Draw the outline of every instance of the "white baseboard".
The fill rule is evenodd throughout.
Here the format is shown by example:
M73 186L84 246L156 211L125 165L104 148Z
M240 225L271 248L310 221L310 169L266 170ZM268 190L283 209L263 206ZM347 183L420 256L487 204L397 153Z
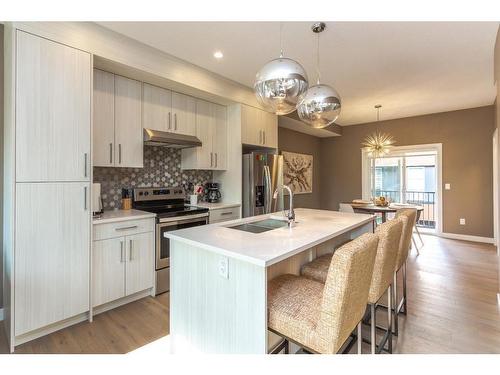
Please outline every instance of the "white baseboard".
M486 243L490 244L494 244L495 242L494 238L484 237L479 236L467 235L451 233L441 233L437 235L445 238L454 239L468 241Z
M3 321L4 317L4 309L2 308L0 308L0 321Z

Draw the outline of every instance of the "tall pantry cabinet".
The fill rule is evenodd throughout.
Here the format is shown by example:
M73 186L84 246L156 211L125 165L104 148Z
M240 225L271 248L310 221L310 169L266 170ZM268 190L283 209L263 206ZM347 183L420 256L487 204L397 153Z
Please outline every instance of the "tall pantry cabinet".
M91 165L91 118L92 64L89 53L28 33L10 28L6 33L6 76L6 105L5 142L5 203L4 219L5 239L4 250L6 263L5 317L11 348L56 329L54 326L84 316L89 310L91 216L90 199Z

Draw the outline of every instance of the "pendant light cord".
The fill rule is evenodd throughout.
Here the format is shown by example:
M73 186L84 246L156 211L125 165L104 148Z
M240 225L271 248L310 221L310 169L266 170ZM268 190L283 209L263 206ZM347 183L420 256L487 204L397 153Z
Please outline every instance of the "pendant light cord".
M280 22L279 36L280 44L280 58L283 58L283 49L282 34L283 26L283 22Z
M319 69L320 63L320 33L318 33L317 36L317 73L317 85L321 84L320 83L320 67Z

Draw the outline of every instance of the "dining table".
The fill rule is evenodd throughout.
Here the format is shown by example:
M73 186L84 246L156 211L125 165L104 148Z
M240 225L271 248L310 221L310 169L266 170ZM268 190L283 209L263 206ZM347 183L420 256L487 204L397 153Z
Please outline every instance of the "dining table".
M355 212L366 213L370 213L374 214L377 213L381 214L382 223L386 222L388 213L396 213L398 210L406 208L415 208L417 211L417 217L420 217L420 213L424 211L424 207L419 205L405 204L390 204L386 206L379 206L372 203L368 204L362 203L349 202Z

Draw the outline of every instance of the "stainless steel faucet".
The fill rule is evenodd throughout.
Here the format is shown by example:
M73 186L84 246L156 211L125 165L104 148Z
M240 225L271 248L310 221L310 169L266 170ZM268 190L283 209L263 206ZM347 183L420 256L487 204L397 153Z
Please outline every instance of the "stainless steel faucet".
M288 225L290 228L295 221L295 215L293 207L293 195L292 191L289 186L283 184L282 189L287 189L289 193L289 208L287 216L288 221ZM277 188L274 193L273 195L273 199L277 199L279 191L279 188Z

